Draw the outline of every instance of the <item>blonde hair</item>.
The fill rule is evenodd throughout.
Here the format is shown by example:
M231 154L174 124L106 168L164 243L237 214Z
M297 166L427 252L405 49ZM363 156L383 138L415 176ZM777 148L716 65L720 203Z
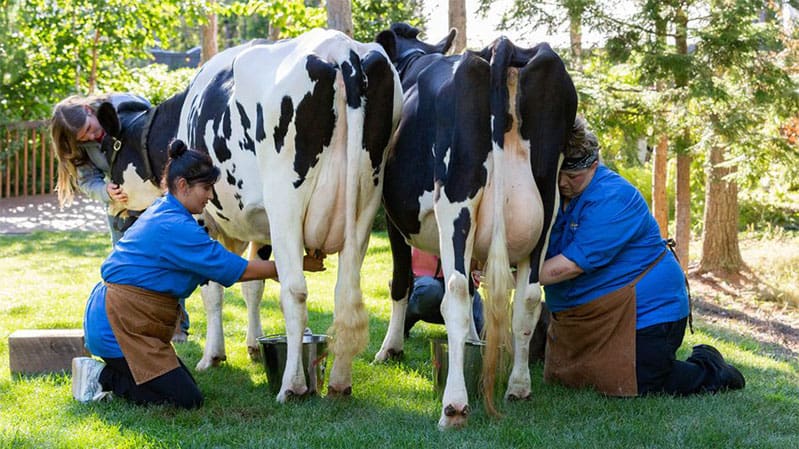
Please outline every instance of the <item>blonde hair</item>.
M76 138L78 132L84 125L88 115L87 108L95 112L101 102L105 100L108 96L94 96L88 97L73 95L63 100L54 106L53 113L50 123L50 130L54 152L58 161L58 177L56 185L60 205L71 204L77 187L77 167L90 162L88 156Z

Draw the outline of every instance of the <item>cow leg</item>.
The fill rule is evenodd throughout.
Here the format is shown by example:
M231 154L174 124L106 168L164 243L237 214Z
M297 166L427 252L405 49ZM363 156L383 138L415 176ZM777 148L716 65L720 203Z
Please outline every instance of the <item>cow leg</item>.
M249 356L252 361L261 361L261 356L260 347L257 338L263 335L263 331L260 314L260 304L262 300L264 289L264 280L255 280L241 283L241 288L247 309L247 313L248 323L246 335L246 343ZM257 244L251 243L249 247L249 259L252 260L256 258L267 260L259 256Z
M307 322L307 307L306 302L308 293L305 279L302 273L301 264L293 270L289 270L288 275L292 279L284 279L281 275L281 283L280 304L285 318L287 349L287 358L280 391L277 397L278 402L284 403L293 396L303 396L308 390L304 375L303 363L301 358L303 333Z
M404 345L404 327L409 295L412 283L411 266L411 248L407 244L401 234L389 219L388 224L388 233L392 251L393 267L392 280L389 285L391 293L392 307L390 320L386 335L383 341L381 348L375 356L375 362L383 362L391 358L401 357Z
M465 344L467 337L470 333L471 311L471 299L469 295L468 280L461 272L453 272L449 277L446 291L441 306L441 312L446 324L448 339L448 373L445 390L443 396L443 408L439 423L439 427L443 428L458 427L465 425L470 411L464 375L464 364Z
M408 296L399 300L392 300L392 306L390 319L387 331L380 349L375 356L374 363L384 362L390 359L400 359L404 352L404 330L405 316L408 305Z
M261 356L260 347L257 338L263 335L260 313L260 304L262 300L264 289L264 280L255 280L241 283L241 288L247 309L247 316L248 322L246 334L246 343L249 356L252 361L261 361Z
M529 348L532 335L541 312L541 290L538 283L529 283L530 265L529 261L525 261L518 264L517 270L516 289L513 305L512 325L513 337L513 366L504 398L511 400L516 399L529 399L531 392L531 380L529 366Z
M226 355L224 343L224 337L222 325L222 308L224 289L222 285L210 280L207 284L201 287L201 294L206 315L207 323L206 342L201 360L197 363L196 368L199 371L203 371L213 366L218 366L221 362L226 360Z
M352 364L355 356L364 350L368 343L368 316L363 302L360 278L361 269L367 250L372 222L380 201L380 190L376 189L363 208L357 222L354 242L347 241L339 255L339 264L335 295L333 328L335 337L331 348L334 356L328 387L328 395L335 396L352 394Z

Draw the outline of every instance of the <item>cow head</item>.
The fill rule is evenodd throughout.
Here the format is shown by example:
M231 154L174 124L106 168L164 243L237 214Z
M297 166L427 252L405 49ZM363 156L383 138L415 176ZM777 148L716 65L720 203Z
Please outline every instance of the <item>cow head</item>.
M450 48L457 32L455 29L451 29L448 35L438 43L433 45L420 41L417 37L419 30L405 23L396 23L391 25L390 29L382 31L377 35L376 40L385 50L392 62L397 66L411 55L434 54L445 54Z
M124 114L122 123L117 110L121 105L116 107L108 102L104 102L98 108L96 115L100 124L112 139L111 149L107 151L106 156L110 169L110 177L112 182L120 185L128 196L127 204L111 204L109 210L112 215L128 216L127 211L140 211L146 209L161 193L158 183L158 172L154 171L145 146L150 123L148 115L154 111L142 111L138 114Z

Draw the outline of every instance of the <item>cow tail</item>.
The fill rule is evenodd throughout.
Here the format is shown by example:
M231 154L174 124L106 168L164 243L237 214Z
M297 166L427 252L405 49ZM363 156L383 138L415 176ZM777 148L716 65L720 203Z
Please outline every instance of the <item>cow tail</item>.
M508 50L507 40L500 40L496 45L490 62L491 80L490 100L492 129L492 151L490 179L493 186L493 198L487 199L493 202L492 234L485 271L485 290L487 295L485 305L486 320L485 335L486 342L482 373L484 400L487 411L494 416L499 415L494 404L494 395L497 379L507 379L509 373L510 357L512 350L509 292L513 284L507 248L504 205L505 201L505 186L503 173L504 161L504 133L509 126L507 76L508 58L513 55Z
M343 301L347 303L337 304L337 310L348 310L346 314L334 313L334 337L331 343L332 352L338 356L347 354L353 357L364 350L368 342L368 317L363 303L360 285L360 270L363 255L357 232L357 214L362 188L360 181L365 177L358 175L363 165L362 157L366 154L362 149L363 140L365 79L359 60L354 57L339 62L339 72L346 96L345 111L345 123L340 126L347 126L346 148L345 221L345 239L343 248L339 255L339 273L335 294L336 302ZM342 273L342 268L348 272Z

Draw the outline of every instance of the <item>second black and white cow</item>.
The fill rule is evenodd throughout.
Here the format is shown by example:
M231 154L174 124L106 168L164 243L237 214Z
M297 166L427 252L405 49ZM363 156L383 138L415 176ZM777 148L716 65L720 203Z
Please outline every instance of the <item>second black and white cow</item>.
M397 23L377 37L399 71L404 91L403 112L395 146L387 162L383 195L394 262L392 285L393 309L388 331L375 360L384 360L403 350L403 324L411 282L409 245L440 254L447 289L441 308L448 334L449 366L439 427L464 426L470 410L464 378L464 344L468 338L477 338L472 322L469 268L472 258L485 263L486 310L486 346L483 364L484 395L489 412L494 412L493 387L500 350L513 350L513 364L505 397L526 399L532 392L528 361L529 341L541 311L539 273L558 199L557 174L576 113L577 99L575 88L558 55L545 43L530 49L519 48L503 37L480 52L467 51L463 55L445 56L454 36L454 31L435 46L417 40L418 29ZM508 316L508 292L514 286L512 324ZM516 266L515 286L510 267Z
M280 302L286 321L287 359L278 401L307 392L301 357L302 334L307 322L306 300L308 292L301 264L305 250L339 254L339 268L335 294L332 353L335 357L329 379L328 394L350 393L352 360L368 343L367 316L361 297L360 270L366 251L373 219L379 205L387 147L399 119L402 91L397 73L380 45L359 43L336 31L314 30L299 37L270 44L255 42L226 50L205 63L184 93L157 107L122 139L129 148L122 149L111 175L132 196L134 187L156 185L163 166L166 142L175 135L194 148L209 153L223 174L204 213L214 236L240 251L244 242L271 243L280 278ZM214 284L202 289L209 318L208 340L200 369L224 356L221 328L222 287ZM251 321L256 320L262 287L245 292ZM145 142L150 149L142 153L134 148L137 142ZM135 189L146 196L148 190Z

